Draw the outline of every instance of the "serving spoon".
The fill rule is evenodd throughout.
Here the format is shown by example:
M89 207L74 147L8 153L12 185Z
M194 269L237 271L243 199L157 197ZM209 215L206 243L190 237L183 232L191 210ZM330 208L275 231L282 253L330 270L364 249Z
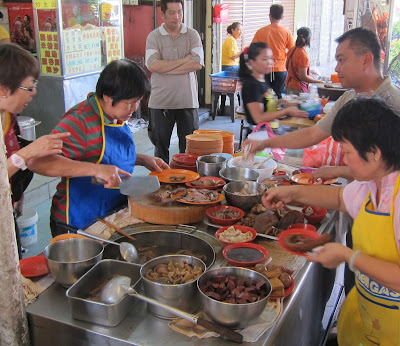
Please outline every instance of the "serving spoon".
M243 342L243 335L225 327L221 326L197 316L183 311L170 306L138 293L134 288L130 286L131 282L130 278L126 276L117 276L108 281L102 289L99 297L101 302L107 304L114 304L120 301L125 294L128 294L148 303L162 308L170 312L175 315L215 332L227 339L239 343Z
M126 261L130 263L139 263L139 254L137 248L132 244L127 242L123 242L119 243L101 238L86 232L75 227L61 222L57 222L57 226L68 230L73 233L82 235L89 238L110 244L114 245L119 246L121 257Z

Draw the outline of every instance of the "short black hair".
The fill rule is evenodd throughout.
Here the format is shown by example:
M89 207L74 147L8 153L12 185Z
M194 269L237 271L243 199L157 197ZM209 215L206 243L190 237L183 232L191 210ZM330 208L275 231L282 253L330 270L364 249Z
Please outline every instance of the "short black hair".
M238 73L240 78L245 78L251 75L251 71L247 64L249 59L250 60L255 60L262 50L267 49L268 45L264 42L255 42L251 43L247 51L245 49L245 53L242 52L240 56L240 62L239 73Z
M271 17L277 20L278 20L282 19L284 10L283 6L279 4L274 4L270 6L270 13Z
M297 37L295 45L298 47L310 46L311 32L311 30L307 27L301 27L301 28L297 30Z
M10 90L11 94L15 92L24 80L29 77L33 77L34 79L38 79L40 74L40 68L37 59L28 51L15 44L0 44L0 84Z
M113 106L120 101L129 99L147 97L150 92L150 82L144 70L134 61L127 59L123 59L119 60L113 61L107 65L101 73L96 86L96 96L102 99L105 94L113 99Z
M370 30L362 27L357 28L353 29L346 32L336 39L336 42L340 44L341 43L346 40L349 40L349 47L359 56L366 53L370 52L373 56L373 61L375 66L378 71L381 71L381 65L382 67L381 58L381 46L378 38L376 34Z
M376 97L368 98L364 96L359 96L350 101L341 108L334 119L332 127L332 135L335 140L340 142L347 141L351 143L363 160L367 161L367 153L374 152L378 149L381 151L383 160L387 169L400 170L400 117L399 110L394 110L382 99Z
M168 8L168 3L181 3L183 9L184 5L183 0L161 0L161 12L165 14Z
M234 30L240 25L242 24L239 22L233 22L232 24L227 27L227 32L228 34L232 34L232 30Z

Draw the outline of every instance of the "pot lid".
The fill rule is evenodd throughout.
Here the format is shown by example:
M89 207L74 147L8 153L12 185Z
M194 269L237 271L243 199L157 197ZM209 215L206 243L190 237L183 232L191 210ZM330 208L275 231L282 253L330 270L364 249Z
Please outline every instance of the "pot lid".
M22 116L18 116L17 118L20 125L24 127L25 126L31 126L35 125L35 119L30 117Z

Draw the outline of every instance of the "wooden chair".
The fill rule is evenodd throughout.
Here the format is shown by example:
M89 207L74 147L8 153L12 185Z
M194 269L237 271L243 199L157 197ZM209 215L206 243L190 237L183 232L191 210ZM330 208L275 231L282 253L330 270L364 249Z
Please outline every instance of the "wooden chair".
M243 113L238 110L237 109L234 117L236 118L234 119L240 119L241 121L240 133L239 142L239 151L241 148L241 146L243 139L244 136L243 131L247 131L251 129L251 127L244 124L244 121L247 120L245 113Z

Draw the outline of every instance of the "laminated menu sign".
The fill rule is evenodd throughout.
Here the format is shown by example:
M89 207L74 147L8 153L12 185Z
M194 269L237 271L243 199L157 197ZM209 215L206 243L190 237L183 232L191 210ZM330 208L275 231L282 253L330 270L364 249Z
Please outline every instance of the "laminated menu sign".
M107 63L108 63L114 60L118 60L122 58L121 41L120 28L116 27L105 27L106 47L107 59Z
M42 69L42 74L53 75L61 75L60 61L59 50L59 45L57 32L47 32L39 31L40 52L40 56Z
M83 54L82 31L79 29L69 29L63 31L64 39L64 45L65 69L65 74L68 75L80 73L84 72Z
M101 68L101 39L100 30L98 27L97 29L87 30L82 31L82 39L83 49L85 53L84 56L84 65L85 71L90 71L97 70Z

